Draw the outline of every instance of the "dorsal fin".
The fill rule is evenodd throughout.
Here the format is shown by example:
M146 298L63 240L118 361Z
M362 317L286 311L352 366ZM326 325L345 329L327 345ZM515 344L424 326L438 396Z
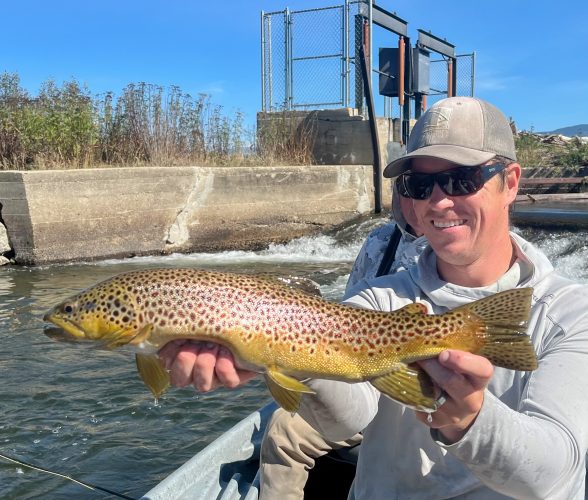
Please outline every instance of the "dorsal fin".
M409 304L401 308L398 312L400 311L405 312L411 314L428 314L428 310L426 306L426 305L416 302L415 303Z

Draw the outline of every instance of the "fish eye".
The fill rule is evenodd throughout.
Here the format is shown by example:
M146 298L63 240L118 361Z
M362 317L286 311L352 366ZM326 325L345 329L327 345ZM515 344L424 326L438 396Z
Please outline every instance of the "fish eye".
M67 314L70 314L74 312L75 310L75 304L73 303L67 303L62 306L62 311Z

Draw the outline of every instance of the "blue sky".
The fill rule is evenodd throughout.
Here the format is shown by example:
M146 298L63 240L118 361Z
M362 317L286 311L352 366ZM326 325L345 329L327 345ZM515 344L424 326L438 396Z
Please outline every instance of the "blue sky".
M87 2L68 0L40 1L21 0L2 4L2 42L0 46L0 70L19 73L24 88L35 94L43 81L52 78L58 83L74 78L86 84L93 94L109 90L119 93L128 83L145 82L166 86L174 85L191 94L206 93L229 114L238 108L252 124L261 104L260 75L260 12L282 10L287 7L296 10L337 5L339 1L199 0L99 0ZM479 1L400 0L377 3L409 22L409 35L416 40L417 28L429 30L456 45L457 53L476 52L476 95L494 103L515 120L519 128L543 131L588 122L588 1L507 0ZM389 45L396 46L395 37Z

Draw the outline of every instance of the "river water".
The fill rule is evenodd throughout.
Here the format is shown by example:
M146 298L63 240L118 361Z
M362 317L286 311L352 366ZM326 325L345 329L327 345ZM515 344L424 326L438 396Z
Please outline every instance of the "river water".
M114 274L132 269L164 266L193 267L240 272L276 272L306 276L318 282L326 298L337 300L341 297L350 268L364 238L370 230L383 222L383 218L366 218L336 233L301 239L258 252L230 252L112 260L93 263L38 267L7 267L0 270L0 452L74 478L137 498L230 427L271 399L262 382L257 380L235 391L221 390L199 396L193 389L172 389L156 405L136 373L132 356L123 351L107 352L80 346L54 342L43 335L42 314L60 300ZM63 479L0 460L0 498L16 499L35 498L103 498L105 494L90 491ZM561 273L588 284L588 230L515 229L524 237L536 243L552 260Z

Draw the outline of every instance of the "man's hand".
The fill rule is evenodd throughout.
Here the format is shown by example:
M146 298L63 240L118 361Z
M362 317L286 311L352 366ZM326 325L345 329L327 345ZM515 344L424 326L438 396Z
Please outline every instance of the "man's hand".
M165 345L159 352L159 356L169 371L172 384L177 387L184 387L192 384L197 391L206 392L221 386L229 388L234 388L245 383L255 377L257 373L237 368L232 355L227 349L217 344L209 342L179 341L173 341Z
M448 444L456 442L462 438L475 420L481 409L484 399L484 392L493 374L493 366L486 358L458 350L448 350L441 353L438 358L420 361L419 365L427 372L435 384L445 393L446 401L438 410L431 414L432 421L428 421L428 414L423 412L417 412L417 418L431 427L439 430Z

